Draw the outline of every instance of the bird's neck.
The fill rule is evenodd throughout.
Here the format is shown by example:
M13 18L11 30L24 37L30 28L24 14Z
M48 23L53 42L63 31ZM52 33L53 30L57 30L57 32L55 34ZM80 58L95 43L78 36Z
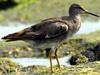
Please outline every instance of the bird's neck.
M81 19L79 14L72 14L74 15L70 15L68 16L72 19L79 19L80 20Z
M77 15L69 15L70 21L73 21L75 24L75 22L79 24L81 23L81 18L79 14Z
M73 27L76 28L77 31L80 27L81 25L81 19L80 15L71 15L70 17L69 15L70 21L71 22Z
M72 21L78 23L82 22L81 21L81 19L80 15L71 15L67 16L63 16L62 19L68 21Z

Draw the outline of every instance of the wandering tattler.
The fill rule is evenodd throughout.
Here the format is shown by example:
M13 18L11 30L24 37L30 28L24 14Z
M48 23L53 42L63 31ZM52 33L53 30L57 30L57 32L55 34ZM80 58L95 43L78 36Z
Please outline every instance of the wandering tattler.
M2 38L3 39L5 39L7 41L13 41L22 40L28 42L32 45L33 45L33 47L37 49L38 48L46 50L44 49L49 48L51 49L49 53L50 63L51 68L51 72L53 72L52 63L52 55L54 52L58 65L59 69L60 68L60 64L59 62L57 53L59 45L64 42L64 41L70 37L78 31L81 25L81 21L80 14L87 13L85 14L90 14L94 16L99 17L99 16L90 12L89 12L82 7L78 4L72 4L69 9L69 16L65 16L57 17L49 18L41 21L41 22L34 25L32 25L32 26L22 30L22 31L17 32L12 34L10 34Z

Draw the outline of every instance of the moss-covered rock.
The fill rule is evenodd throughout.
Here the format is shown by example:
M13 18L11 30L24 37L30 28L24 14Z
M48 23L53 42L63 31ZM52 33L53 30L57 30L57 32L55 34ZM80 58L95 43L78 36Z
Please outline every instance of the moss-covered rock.
M87 57L83 55L79 54L75 55L73 55L70 59L69 61L71 65L75 65L78 64L76 65L81 64L85 64L89 62Z
M13 62L8 58L0 58L0 72L5 73L3 74L8 74L12 72L15 72L19 70L21 66L20 66Z

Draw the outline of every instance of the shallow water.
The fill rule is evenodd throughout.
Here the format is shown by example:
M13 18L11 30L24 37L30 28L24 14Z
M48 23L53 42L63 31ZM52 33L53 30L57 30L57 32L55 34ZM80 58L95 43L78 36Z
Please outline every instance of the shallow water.
M50 65L49 66L50 62L48 58L47 59L45 58L11 58L11 61L15 62L23 66L24 67L30 66L34 65L45 66L49 67ZM70 66L69 60L71 57L71 55L61 58L59 58L59 60L60 64L66 66ZM57 63L55 59L52 60L53 65L56 65Z
M17 31L19 31L30 26L31 25L33 24L28 24L28 25L16 22L12 23L8 23L6 27L6 23L5 25L1 25L0 28L0 38L8 34L13 33ZM100 21L96 22L84 21L82 24L82 25L80 29L77 34L84 34L96 31L96 30L100 30Z

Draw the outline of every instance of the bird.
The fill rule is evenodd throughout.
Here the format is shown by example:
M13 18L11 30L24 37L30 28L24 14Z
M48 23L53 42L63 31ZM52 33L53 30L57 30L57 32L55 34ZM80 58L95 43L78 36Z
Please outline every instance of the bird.
M80 15L83 14L88 14L98 17L100 17L100 16L97 15L88 11L79 4L75 3L74 3L70 5L69 10L69 15L67 16L54 17L48 18L43 20L38 23L34 24L33 25L22 30L11 34L5 35L7 36L2 37L2 39L6 40L8 42L12 41L16 41L21 40L31 44L34 48L39 49L39 48L44 50L48 48L50 48L49 55L50 64L50 68L51 72L53 72L52 61L52 55L55 54L55 56L57 63L58 67L61 68L58 57L58 49L61 44L69 38L71 37L80 29L81 25L81 19Z

